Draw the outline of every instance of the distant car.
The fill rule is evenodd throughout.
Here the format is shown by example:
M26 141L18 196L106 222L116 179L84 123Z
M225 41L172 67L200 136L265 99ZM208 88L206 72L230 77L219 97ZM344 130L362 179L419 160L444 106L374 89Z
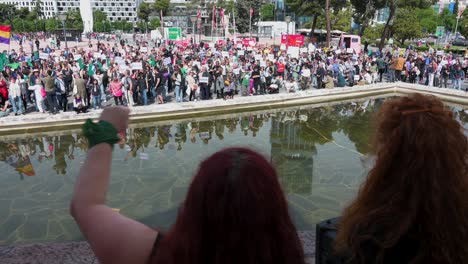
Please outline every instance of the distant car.
M464 46L462 47L468 46L468 40L462 38L458 38L456 39L452 42L453 47L454 46Z

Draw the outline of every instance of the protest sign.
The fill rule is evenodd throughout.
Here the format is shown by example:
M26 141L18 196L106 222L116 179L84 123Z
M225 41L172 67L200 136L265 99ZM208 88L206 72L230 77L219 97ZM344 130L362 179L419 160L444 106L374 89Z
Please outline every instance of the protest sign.
M140 49L140 53L141 52L145 53L148 52L148 48L146 47L141 47Z
M299 58L299 47L288 47L287 53L290 57L295 58Z
M141 70L143 69L142 64L141 62L135 62L131 64L131 69L134 70Z
M47 53L40 53L39 56L40 59L48 59L49 58L49 54Z
M240 50L237 52L238 56L244 56L245 54L244 50Z
M229 52L225 51L223 51L221 52L223 57L229 57Z
M167 65L171 64L171 58L166 58L163 60L163 64L165 65Z
M262 60L262 55L258 54L256 55L254 56L256 57L254 57L256 61L262 61L263 59Z

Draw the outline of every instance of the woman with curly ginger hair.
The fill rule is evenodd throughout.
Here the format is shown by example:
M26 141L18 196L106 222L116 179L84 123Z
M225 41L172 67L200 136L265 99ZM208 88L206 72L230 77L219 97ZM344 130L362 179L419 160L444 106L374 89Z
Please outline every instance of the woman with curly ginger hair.
M377 128L375 139L376 162L356 198L344 212L338 228L336 247L337 252L349 254L349 263L466 263L468 259L468 215L467 138L461 125L454 119L450 110L446 108L440 100L434 97L417 94L385 102L377 116Z

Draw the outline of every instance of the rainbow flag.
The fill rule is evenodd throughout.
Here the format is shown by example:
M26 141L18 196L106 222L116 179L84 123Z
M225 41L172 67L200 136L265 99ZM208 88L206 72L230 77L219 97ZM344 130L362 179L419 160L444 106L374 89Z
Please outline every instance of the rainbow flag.
M9 25L0 25L0 43L9 44L10 44L11 28Z

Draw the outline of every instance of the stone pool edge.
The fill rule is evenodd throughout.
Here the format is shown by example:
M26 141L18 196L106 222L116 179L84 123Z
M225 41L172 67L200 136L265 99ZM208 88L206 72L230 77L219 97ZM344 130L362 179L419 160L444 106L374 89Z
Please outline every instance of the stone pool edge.
M140 106L132 109L130 115L131 123L174 120L204 116L212 116L227 113L236 113L259 110L264 110L281 108L302 105L306 105L379 95L391 95L417 93L431 94L439 97L443 100L468 105L468 93L461 91L450 89L435 88L426 86L404 83L386 83L381 84L330 89L310 90L300 92L248 97L239 97L232 100L214 100L194 102L176 103L170 103L163 105ZM54 115L32 114L24 116L11 116L0 119L0 135L6 135L59 130L65 128L69 129L78 128L88 118L96 119L102 111L98 110L85 114L78 115L70 112Z
M89 245L86 241L78 241L74 242L48 243L41 243L25 244L10 246L0 246L0 262L3 264L22 264L26 263L33 264L97 264L99 263L95 257ZM298 234L303 244L306 263L311 264L315 263L315 231L299 231Z

